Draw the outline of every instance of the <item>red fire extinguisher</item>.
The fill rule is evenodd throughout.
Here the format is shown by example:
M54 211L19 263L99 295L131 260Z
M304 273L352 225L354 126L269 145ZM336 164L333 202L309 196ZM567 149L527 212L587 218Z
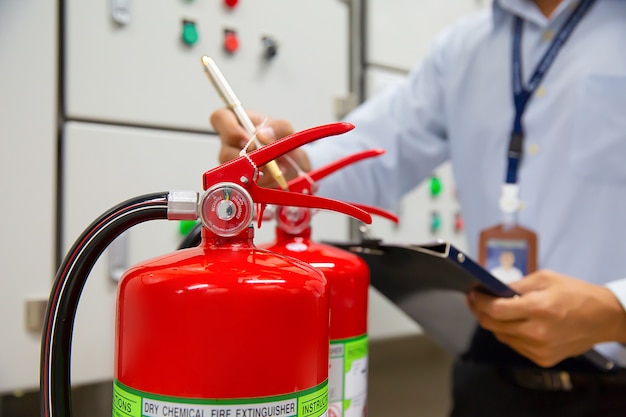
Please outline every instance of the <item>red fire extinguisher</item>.
M276 209L276 242L261 246L273 252L293 257L308 263L322 271L330 286L330 351L329 374L329 417L365 416L367 404L368 351L367 324L370 275L368 266L359 256L339 248L311 240L311 227L312 209L290 206L281 206ZM315 182L343 167L361 160L383 154L384 150L372 149L348 156L295 179L289 182L289 190L312 195ZM369 206L355 205L373 214L380 215L397 223L399 218L391 213Z
M336 123L296 133L206 172L203 177L204 193L176 192L153 194L132 199L115 207L92 223L78 239L60 267L50 297L42 343L41 382L41 416L46 417L71 417L70 380L70 353L72 330L80 293L91 269L106 246L125 230L143 221L158 219L201 219L204 226L201 245L143 262L126 272L119 284L116 323L113 416L166 417L327 416L328 386L329 294L327 281L320 272L307 264L254 246L251 224L254 203L259 204L261 213L265 204L300 206L340 211L369 224L371 215L352 205L311 195L261 188L256 183L259 173L258 167L306 143L350 130L353 126L346 123Z

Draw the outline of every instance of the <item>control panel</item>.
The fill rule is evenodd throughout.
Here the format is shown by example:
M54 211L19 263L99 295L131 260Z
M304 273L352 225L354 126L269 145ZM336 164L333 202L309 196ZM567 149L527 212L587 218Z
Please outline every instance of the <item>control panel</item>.
M319 0L312 2L277 0L266 2L246 0L177 0L158 3L150 0L101 0L94 3L77 0L65 0L65 48L64 73L67 117L72 120L87 121L199 131L212 131L208 115L224 105L203 72L200 59L204 54L214 59L246 108L258 110L273 117L288 119L299 130L337 120L334 109L335 99L348 93L349 32L348 5L341 0Z

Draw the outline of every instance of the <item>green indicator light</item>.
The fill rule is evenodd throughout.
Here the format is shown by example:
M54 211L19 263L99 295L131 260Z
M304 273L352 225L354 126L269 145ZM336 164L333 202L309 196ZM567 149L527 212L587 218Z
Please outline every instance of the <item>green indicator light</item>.
M433 176L430 181L430 192L433 197L437 196L442 193L441 192L443 187L441 181L437 176Z
M191 231L195 226L198 222L199 221L189 220L181 220L179 223L179 231L180 235L185 236L191 232Z
M434 233L438 232L441 228L441 224L442 222L441 217L437 212L433 212L431 218L431 231Z
M182 39L184 43L190 46L195 44L198 40L199 36L195 23L190 21L183 21L182 35Z

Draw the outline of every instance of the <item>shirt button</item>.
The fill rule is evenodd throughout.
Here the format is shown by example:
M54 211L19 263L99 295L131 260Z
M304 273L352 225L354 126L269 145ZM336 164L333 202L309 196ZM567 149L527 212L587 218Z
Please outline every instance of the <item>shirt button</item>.
M529 144L528 149L528 151L527 149L529 155L536 155L539 151L539 145L537 144Z
M535 94L536 97L541 97L545 96L546 92L546 91L545 87L541 86L540 86L536 89Z
M544 31L542 36L543 40L549 42L550 40L551 42L554 37L554 33L553 31L548 29L549 30Z

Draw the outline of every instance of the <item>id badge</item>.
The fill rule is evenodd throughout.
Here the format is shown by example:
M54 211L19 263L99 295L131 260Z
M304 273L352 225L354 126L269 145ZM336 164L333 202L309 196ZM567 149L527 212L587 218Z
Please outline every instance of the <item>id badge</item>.
M482 231L479 238L479 263L494 276L506 284L514 282L533 272L537 269L537 236L533 231L518 225L505 226L500 224Z

